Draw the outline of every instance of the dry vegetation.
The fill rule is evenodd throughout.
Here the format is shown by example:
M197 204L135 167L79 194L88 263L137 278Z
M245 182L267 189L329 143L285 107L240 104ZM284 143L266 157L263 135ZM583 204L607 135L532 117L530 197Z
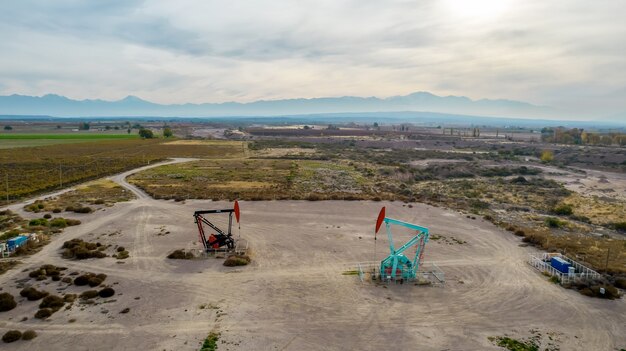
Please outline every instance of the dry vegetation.
M36 201L32 204L24 207L26 211L37 213L42 212L48 212L59 213L65 211L84 213L93 212L92 206L110 206L117 202L130 201L133 197L132 193L110 180L102 179L79 186L75 190L67 192L55 197Z
M103 284L107 277L106 274L99 274L88 272L81 274L77 272L66 274L68 268L56 266L50 264L46 264L29 272L28 277L35 281L31 283L27 283L28 279L19 281L18 287L23 287L19 294L28 301L40 301L37 306L38 309L33 316L38 319L47 319L62 308L70 309L72 305L76 300L78 294L67 293L61 296L52 294L47 291L43 290L48 285L47 280L56 281L66 287L72 285L80 287L100 287L99 290L89 290L83 291L80 295L81 300L90 300L94 298L107 298L111 297L115 294L115 290L110 287ZM18 306L13 297L9 293L0 294L0 306L9 310ZM35 287L38 284L44 288Z
M67 259L74 259L79 260L93 258L102 258L107 257L107 254L103 252L109 247L107 245L103 245L98 242L96 243L86 242L81 239L72 239L72 240L64 242L62 248L62 256Z
M193 259L194 257L194 255L190 252L185 252L184 250L180 249L178 249L168 254L167 258L172 259Z

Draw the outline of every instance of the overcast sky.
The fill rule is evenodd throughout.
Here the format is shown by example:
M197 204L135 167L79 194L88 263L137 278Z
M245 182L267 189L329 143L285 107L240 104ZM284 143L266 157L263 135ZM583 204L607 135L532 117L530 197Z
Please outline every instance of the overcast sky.
M132 1L1 0L0 5L0 95L18 94L35 95L54 93L77 99L98 98L113 100L133 95L159 103L213 102L354 95L384 97L426 91L439 95L461 95L473 98L503 98L530 102L580 114L603 116L626 111L626 0L441 0L437 1L329 0L231 1L191 0Z

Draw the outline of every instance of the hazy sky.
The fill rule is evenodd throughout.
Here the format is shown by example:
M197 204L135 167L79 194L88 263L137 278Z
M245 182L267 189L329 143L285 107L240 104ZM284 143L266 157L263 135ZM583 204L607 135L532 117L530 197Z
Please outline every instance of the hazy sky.
M117 99L130 95L161 103L242 101L269 99L354 95L383 97L427 90L438 95L462 95L474 98L504 98L525 101L578 113L604 115L626 111L626 0L450 0L428 1L339 0L239 1L184 0L138 1L127 0L99 1L19 1L1 0L0 5L0 95L17 94L38 95L54 93L77 99L92 98Z

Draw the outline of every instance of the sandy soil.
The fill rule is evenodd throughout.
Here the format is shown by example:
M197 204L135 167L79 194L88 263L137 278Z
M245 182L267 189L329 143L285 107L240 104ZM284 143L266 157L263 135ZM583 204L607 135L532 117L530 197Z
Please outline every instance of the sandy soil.
M80 217L84 224L69 228L39 253L24 260L22 265L0 276L1 288L19 297L18 308L0 315L0 334L9 329L35 329L39 335L36 339L3 345L3 350L125 350L196 350L210 331L221 332L218 350L381 350L391 347L410 350L498 350L486 338L506 334L518 337L530 336L529 329L538 328L544 333L553 332L563 350L611 350L626 346L626 300L608 301L588 298L550 283L524 262L532 248L519 247L519 239L480 219L473 220L452 211L418 204L411 208L401 203L328 201L324 202L288 201L242 202L241 236L248 240L252 249L253 264L242 268L224 268L221 259L182 261L169 260L164 257L173 249L196 246L197 233L191 212L198 209L225 208L231 204L199 200L182 203L154 200L124 181L128 173L111 178L136 193L137 199ZM386 237L380 236L375 246L372 233L376 215L383 204L389 216L429 227L433 233L458 238L468 243L449 245L440 240L427 244L425 260L437 262L446 274L447 284L444 288L394 284L387 287L361 282L354 276L340 274L358 262L381 259L388 249ZM70 271L89 271L107 274L117 293L112 302L93 305L75 305L69 310L60 310L45 322L33 318L38 303L25 301L19 296L15 281L27 277L26 270L45 263L67 266ZM58 250L62 242L74 238L124 245L131 255L122 265L112 258L72 261L62 260ZM48 281L49 285L37 283L51 293L65 286ZM71 286L65 292L83 291L87 289ZM131 308L128 314L118 314L123 308ZM402 241L405 233L398 233L398 241ZM204 303L212 308L200 308Z
M571 167L566 170L551 166L533 165L531 166L539 168L544 171L544 177L555 180L562 183L568 189L579 193L586 196L594 196L612 198L626 201L626 174L622 173L585 169L581 169ZM580 173L575 171L580 170Z

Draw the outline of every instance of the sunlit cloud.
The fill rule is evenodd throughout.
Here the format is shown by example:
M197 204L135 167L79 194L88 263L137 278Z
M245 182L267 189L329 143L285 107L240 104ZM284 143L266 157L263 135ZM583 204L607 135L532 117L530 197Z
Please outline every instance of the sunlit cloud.
M623 1L541 0L341 1L165 1L25 1L0 3L0 94L40 95L54 93L78 99L90 98L119 99L129 94L160 103L247 101L270 99L355 95L384 97L426 90L441 95L461 95L473 98L503 98L524 101L586 116L614 114L626 110L626 28L622 18L626 5Z

